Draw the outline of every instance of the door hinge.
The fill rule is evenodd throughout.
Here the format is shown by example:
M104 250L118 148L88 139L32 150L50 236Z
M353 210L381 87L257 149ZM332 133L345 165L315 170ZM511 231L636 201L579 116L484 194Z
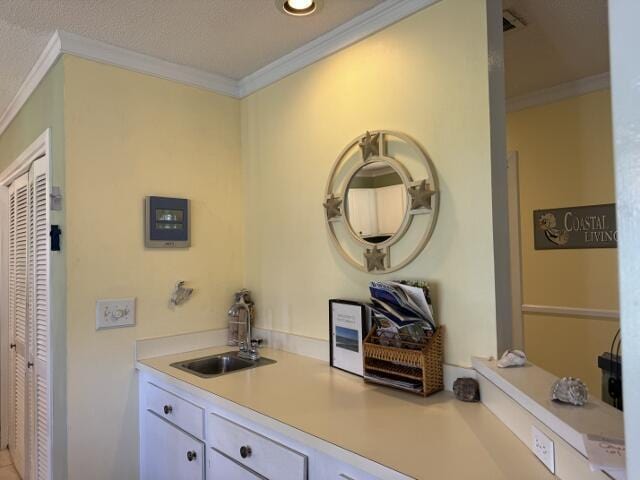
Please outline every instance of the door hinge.
M62 231L58 225L51 225L50 235L51 239L51 250L54 251L59 251L61 250L60 245L60 237L62 233Z

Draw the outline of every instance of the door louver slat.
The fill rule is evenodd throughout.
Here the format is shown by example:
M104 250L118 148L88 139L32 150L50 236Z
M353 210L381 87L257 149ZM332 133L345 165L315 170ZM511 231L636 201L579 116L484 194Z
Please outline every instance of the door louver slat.
M33 296L31 315L31 346L33 354L34 370L34 409L34 437L34 478L38 480L48 480L50 446L49 441L49 330L50 326L49 315L49 254L50 250L49 223L49 204L47 172L36 161L32 181L33 195L31 201L31 267L32 283L29 290Z
M50 316L50 273L49 200L48 161L45 157L33 162L29 173L14 181L9 190L9 333L15 348L11 349L10 414L10 448L15 467L22 478L32 480L50 480Z

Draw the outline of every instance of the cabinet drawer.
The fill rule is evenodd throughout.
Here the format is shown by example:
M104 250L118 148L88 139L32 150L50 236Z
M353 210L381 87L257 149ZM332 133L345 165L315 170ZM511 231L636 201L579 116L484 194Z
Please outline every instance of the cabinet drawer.
M145 434L141 446L141 463L142 480L204 480L205 448L203 443L180 430L150 411L146 411L142 420L145 424Z
M169 392L158 387L148 382L146 390L146 403L145 408L157 414L189 433L200 439L204 439L204 410L201 408Z
M307 480L307 457L289 448L217 415L211 414L208 418L208 439L211 446L227 456L270 480Z
M213 449L210 449L208 456L207 480L265 480L265 478L258 475Z

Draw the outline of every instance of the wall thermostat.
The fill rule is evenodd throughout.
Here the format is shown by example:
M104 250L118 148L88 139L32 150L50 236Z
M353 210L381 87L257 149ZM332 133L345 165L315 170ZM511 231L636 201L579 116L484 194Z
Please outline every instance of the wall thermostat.
M190 246L189 204L189 200L185 199L151 196L145 197L145 246L152 248L182 248Z

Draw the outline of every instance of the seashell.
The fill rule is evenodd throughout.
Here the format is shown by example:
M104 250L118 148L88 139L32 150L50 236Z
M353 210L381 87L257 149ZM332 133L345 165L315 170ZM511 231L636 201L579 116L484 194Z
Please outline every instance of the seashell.
M176 306L180 305L184 303L189 299L193 292L193 288L185 287L185 281L178 281L175 286L169 302L170 307Z
M465 377L456 379L453 385L453 391L457 399L466 402L477 402L480 400L479 387L478 382L472 378Z
M580 379L572 377L564 377L555 381L552 387L551 394L552 399L560 402L567 403L578 406L582 406L587 402L588 396L588 390L586 385Z
M497 366L501 368L516 367L522 366L526 364L527 358L524 352L520 350L510 350L505 351L501 358L497 363Z

